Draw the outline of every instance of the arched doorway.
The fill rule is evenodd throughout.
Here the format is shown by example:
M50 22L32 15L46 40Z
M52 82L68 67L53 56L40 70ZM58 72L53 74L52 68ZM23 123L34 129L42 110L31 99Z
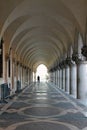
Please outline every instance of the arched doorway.
M39 75L40 79L39 78L40 82L46 82L48 79L48 71L47 67L43 64L41 64L37 67L36 72L36 79L38 82L38 77Z

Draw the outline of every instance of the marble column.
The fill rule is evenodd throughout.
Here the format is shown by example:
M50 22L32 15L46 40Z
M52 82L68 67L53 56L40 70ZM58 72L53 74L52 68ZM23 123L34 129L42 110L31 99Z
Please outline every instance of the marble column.
M87 61L80 61L77 65L77 73L78 71L77 76L77 98L80 99L85 102L86 105L87 103Z
M65 90L68 94L70 90L70 66L68 65L66 65L65 72Z
M65 92L65 67L63 67L62 72L63 75L62 80L63 78L62 87Z
M62 69L60 69L60 87L62 90Z
M14 89L16 92L17 88L17 63L15 59L14 65L13 69L14 67Z
M3 57L3 62L2 60L3 68L3 83L6 83L7 82L6 75L6 70L7 72L6 67L6 60L5 55L5 51L6 47L5 49L5 43L1 44L3 45L3 55L2 53Z
M28 86L30 81L29 78L29 67L28 69Z
M72 64L71 66L70 64L70 94L72 94L76 99L77 95L77 65L76 64Z
M12 52L12 48L10 51L10 71L11 83L11 91L13 88L13 65Z
M57 71L58 78L57 79L57 85L59 89L59 68Z

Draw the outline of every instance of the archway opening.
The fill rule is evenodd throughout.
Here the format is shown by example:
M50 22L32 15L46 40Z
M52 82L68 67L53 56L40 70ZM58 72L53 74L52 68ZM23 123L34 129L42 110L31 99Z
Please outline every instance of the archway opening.
M38 82L38 75L40 78L40 80L39 78L40 82L46 82L48 79L48 71L47 67L43 64L42 64L38 66L36 70L36 78Z

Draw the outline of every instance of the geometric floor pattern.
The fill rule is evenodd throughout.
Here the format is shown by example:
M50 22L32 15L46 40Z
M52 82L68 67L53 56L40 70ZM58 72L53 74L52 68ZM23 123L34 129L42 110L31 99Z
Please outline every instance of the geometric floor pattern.
M4 105L0 112L0 130L50 130L87 130L87 121L86 112L87 108L78 101L77 100L72 98L56 87L55 86L44 83L36 83L31 86L26 88L23 92L13 99L10 100L8 104Z

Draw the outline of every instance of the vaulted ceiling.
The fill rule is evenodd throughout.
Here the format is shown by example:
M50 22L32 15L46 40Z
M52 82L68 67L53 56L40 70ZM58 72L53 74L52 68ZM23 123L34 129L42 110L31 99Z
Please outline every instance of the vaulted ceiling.
M70 45L74 43L75 28L79 29L78 30L83 36L84 37L86 21L87 9L87 0L0 0L0 38L4 37L3 38L6 45L6 53L8 53L9 49L12 48L16 57L17 58L21 59L21 61L27 65L27 66L36 68L41 63L45 64L48 68L54 64L54 62L63 56L67 51Z

